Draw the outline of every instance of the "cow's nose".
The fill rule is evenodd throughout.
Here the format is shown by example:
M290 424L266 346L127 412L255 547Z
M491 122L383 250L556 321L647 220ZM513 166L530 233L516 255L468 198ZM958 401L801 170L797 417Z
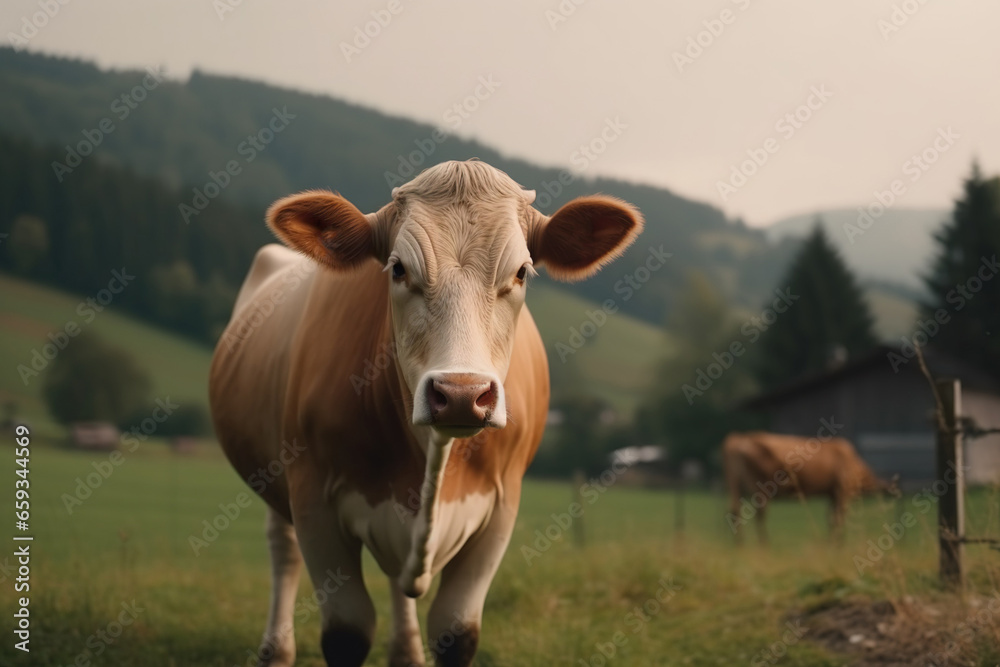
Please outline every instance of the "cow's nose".
M485 375L466 373L442 373L430 379L426 386L426 397L432 424L436 426L463 427L484 427L497 409L498 389L496 381Z

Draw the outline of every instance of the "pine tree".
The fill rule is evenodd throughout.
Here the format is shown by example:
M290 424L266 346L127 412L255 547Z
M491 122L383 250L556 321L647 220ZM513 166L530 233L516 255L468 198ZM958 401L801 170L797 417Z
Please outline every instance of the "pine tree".
M873 329L873 319L864 296L854 277L818 223L793 261L783 280L777 285L776 298L765 303L765 312L743 327L762 332L754 351L756 377L762 388L768 389L810 374L821 372L836 362L859 355L872 348L877 342Z
M924 279L931 297L922 307L922 317L940 322L940 328L930 339L930 344L1000 377L1000 280L997 263L1000 252L1000 177L984 179L977 164L973 165L972 174L964 183L964 196L956 201L951 220L936 236L939 252L930 274Z

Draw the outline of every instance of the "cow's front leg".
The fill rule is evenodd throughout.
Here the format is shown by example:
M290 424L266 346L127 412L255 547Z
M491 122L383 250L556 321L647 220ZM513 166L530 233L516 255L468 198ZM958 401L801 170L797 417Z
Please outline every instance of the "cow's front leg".
M258 667L289 667L295 663L295 645L293 613L302 564L302 559L293 526L270 507L267 513L267 532L272 564L272 590L269 615L265 632L258 654Z
M293 505L293 516L301 550L314 587L322 618L321 648L328 667L361 667L370 651L375 628L375 610L364 584L361 565L361 541L343 532L335 510L321 501L306 504L299 512Z
M400 586L394 577L389 577L391 591L393 611L393 633L390 643L390 650L389 663L390 667L424 667L423 644L421 638L416 606L416 600L405 595Z
M462 549L442 570L440 586L428 614L428 634L430 654L434 656L436 664L443 667L469 667L478 647L484 601L494 576L506 550L514 524L517 508L498 506L488 526L465 545ZM514 492L513 497L519 497L519 490Z

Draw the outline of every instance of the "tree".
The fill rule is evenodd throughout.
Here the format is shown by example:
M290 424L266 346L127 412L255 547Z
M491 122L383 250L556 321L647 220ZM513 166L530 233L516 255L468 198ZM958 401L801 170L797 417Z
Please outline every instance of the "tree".
M924 280L931 297L922 307L922 317L938 322L941 328L930 338L934 346L1000 376L1000 278L996 277L1000 269L997 264L1000 253L1000 177L984 179L977 164L973 164L972 175L965 181L963 197L956 202L951 219L935 236L938 246L938 255L931 272Z
M85 331L71 340L54 360L44 380L43 394L50 412L61 424L97 420L120 424L147 404L151 385L149 378L128 353L105 342L94 334Z
M818 223L801 248L774 294L765 304L763 313L749 321L752 328L759 331L760 339L754 350L754 373L762 388L769 389L809 374L823 371L833 363L864 353L874 347L877 342L873 329L873 319L863 293L852 274Z
M7 242L7 251L12 267L17 274L24 276L31 276L35 271L37 266L41 264L46 260L49 250L49 243L48 230L44 221L36 217L27 215L20 215L14 221Z
M667 330L671 343L670 350L650 394L652 399L641 407L636 418L638 432L647 438L655 438L666 444L668 452L668 468L676 471L685 460L698 460L709 472L717 468L716 453L727 431L747 427L747 416L734 411L739 399L750 394L755 387L744 357L732 357L730 347L741 338L725 299L702 273L693 270L687 276L687 286L667 321Z

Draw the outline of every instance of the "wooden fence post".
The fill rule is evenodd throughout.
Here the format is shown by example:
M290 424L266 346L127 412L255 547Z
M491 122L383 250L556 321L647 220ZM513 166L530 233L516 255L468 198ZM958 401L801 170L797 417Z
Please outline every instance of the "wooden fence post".
M586 477L582 469L575 469L572 481L572 496L573 502L583 507L583 503L581 495L581 491L586 482ZM582 515L573 519L573 532L574 542L577 548L581 548L585 547L585 536L583 520L584 516Z
M956 379L936 381L936 388L941 400L943 423L938 425L936 443L936 463L937 479L946 484L945 493L938 501L938 516L940 559L940 577L943 583L960 589L964 584L964 546L962 541L965 531L964 498L965 494L962 437L958 430L958 422L961 411L961 383Z
M674 528L675 535L679 538L682 538L685 530L685 499L686 485L684 481L679 481L676 490L675 505Z

